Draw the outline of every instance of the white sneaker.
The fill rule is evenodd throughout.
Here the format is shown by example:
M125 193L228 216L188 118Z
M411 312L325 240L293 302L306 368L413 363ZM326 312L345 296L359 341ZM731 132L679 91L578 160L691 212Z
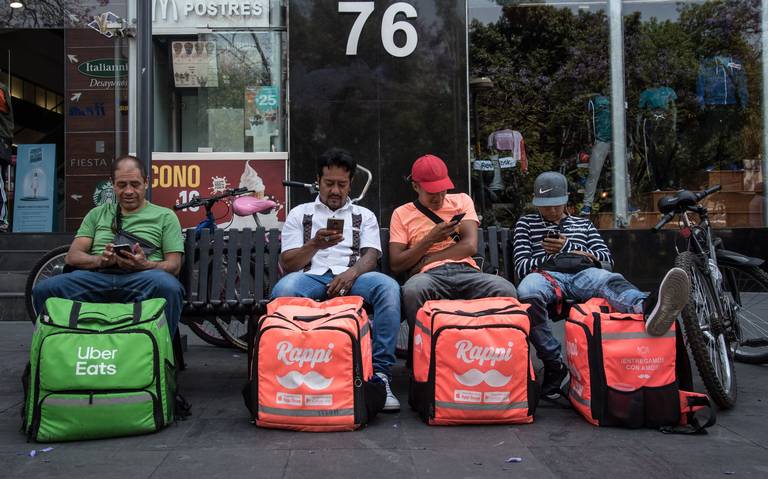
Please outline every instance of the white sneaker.
M375 373L377 377L381 379L385 386L386 392L386 399L383 411L390 412L395 412L400 410L400 404L399 400L395 397L391 390L388 376L385 373L379 372Z
M682 268L672 268L667 273L661 283L655 298L651 297L647 299L646 314L646 332L653 336L662 336L669 330L672 324L688 302L691 287L691 283L687 273ZM647 313L649 305L654 309Z

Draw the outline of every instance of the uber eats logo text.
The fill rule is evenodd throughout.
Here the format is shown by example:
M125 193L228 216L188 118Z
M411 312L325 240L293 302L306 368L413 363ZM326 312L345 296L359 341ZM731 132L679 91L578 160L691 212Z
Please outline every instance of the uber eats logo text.
M88 345L86 348L78 347L77 352L77 360L75 364L75 376L86 376L113 375L117 374L117 368L114 363L118 350L116 349L105 349L101 350Z

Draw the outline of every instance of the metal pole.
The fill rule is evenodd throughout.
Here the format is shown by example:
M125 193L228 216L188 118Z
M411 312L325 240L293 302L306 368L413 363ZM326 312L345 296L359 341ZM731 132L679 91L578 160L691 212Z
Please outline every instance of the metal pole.
M622 0L609 0L610 63L612 127L613 199L614 227L621 228L628 226L627 211L627 172L625 117L625 96L624 81Z
M763 200L762 223L762 227L768 227L768 127L768 89L766 88L768 77L768 0L762 0L761 5L761 30L762 52L762 91L763 145L761 170L763 179Z
M153 84L152 17L152 12L150 0L138 0L137 11L137 47L138 53L136 74L138 87L137 144L137 152L139 157L144 163L148 173L151 174L151 158L153 146ZM146 193L147 199L151 199L151 180Z

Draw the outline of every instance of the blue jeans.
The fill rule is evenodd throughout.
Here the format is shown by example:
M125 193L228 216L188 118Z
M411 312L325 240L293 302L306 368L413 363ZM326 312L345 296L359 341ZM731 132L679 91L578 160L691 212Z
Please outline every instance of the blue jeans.
M396 362L395 349L401 320L400 297L400 288L397 282L390 277L378 272L369 272L361 275L357 278L348 294L363 297L364 301L372 306L374 315L372 322L373 346L373 365L374 371L390 375L391 366ZM273 288L272 297L304 297L319 300L327 299L326 290L328 284L333 280L334 275L329 271L322 275L313 275L300 272L291 273L282 278Z
M590 268L575 274L548 272L560 287L564 299L573 299L582 303L594 297L605 298L616 311L626 313L643 313L643 301L648 295L640 291L620 274L597 268ZM531 273L524 277L518 287L518 296L520 301L531 305L528 311L531 322L530 339L537 351L538 356L543 362L562 361L560 342L553 336L548 319L548 307L556 302L555 289L551 282L539 273Z
M154 298L164 298L166 302L165 313L171 335L175 334L180 319L184 293L184 289L180 282L171 274L158 270L150 270L127 274L109 274L84 270L77 270L72 272L54 276L39 283L33 289L33 298L36 311L42 311L45 301L50 297L56 297L79 301L100 303L109 302L119 303L136 302Z

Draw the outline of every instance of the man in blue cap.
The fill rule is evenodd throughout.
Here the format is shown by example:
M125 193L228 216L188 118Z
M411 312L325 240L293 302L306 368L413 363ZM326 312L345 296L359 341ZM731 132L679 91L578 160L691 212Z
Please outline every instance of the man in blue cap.
M687 303L690 289L690 280L686 272L678 267L668 270L657 291L649 295L640 291L620 274L604 269L600 265L614 265L611 253L596 228L588 219L569 215L565 208L568 198L567 179L558 172L544 172L535 179L533 203L539 213L525 215L518 220L514 233L514 259L516 276L522 279L518 287L518 296L521 301L531 305L528 311L531 322L531 341L545 367L542 394L551 399L559 398L568 373L562 359L560 342L553 336L548 320L548 308L554 306L557 310L566 298L582 301L595 297L605 298L618 312L644 314L646 318L646 332L657 337L665 334Z

